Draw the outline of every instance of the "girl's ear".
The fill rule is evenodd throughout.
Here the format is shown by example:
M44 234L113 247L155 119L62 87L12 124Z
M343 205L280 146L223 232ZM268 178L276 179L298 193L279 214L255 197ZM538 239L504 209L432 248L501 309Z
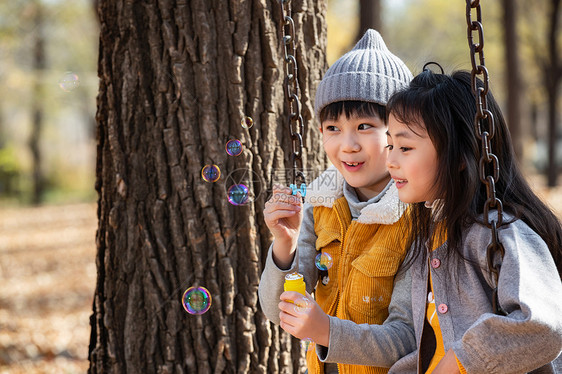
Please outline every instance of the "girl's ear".
M323 133L323 126L321 125L320 124L319 129L320 133L324 134Z

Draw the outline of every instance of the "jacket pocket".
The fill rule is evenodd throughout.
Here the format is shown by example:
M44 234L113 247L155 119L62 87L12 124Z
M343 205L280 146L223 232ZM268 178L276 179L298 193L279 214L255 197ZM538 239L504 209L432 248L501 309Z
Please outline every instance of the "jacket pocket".
M388 306L390 301L394 283L394 278L402 260L402 256L394 251L384 248L375 248L365 254L360 256L353 261L346 289L349 298L348 302L350 318L357 323L382 323L388 315Z

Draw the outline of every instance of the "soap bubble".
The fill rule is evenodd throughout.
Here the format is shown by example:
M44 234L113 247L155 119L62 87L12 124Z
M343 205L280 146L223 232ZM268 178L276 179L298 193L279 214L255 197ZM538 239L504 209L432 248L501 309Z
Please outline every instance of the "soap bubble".
M319 270L324 271L325 271L331 268L333 264L333 259L328 253L322 252L316 256L315 261L316 266Z
M241 141L236 139L232 139L234 140L229 140L226 144L226 152L231 156L236 156L240 155L243 151L243 146Z
M295 300L294 304L295 304L294 308L295 312L303 314L310 312L312 305L311 301L306 297L304 297L297 300Z
M234 205L246 205L254 202L259 195L265 190L264 187L265 183L260 175L250 169L244 168L240 168L232 171L226 175L224 184L225 186L225 194L229 202Z
M304 338L306 339L302 339L300 343L302 348L307 352L312 350L314 347L315 343L309 338Z
M205 181L210 183L215 182L219 180L221 172L220 173L220 168L216 165L205 165L203 168L201 173L202 177Z
M246 204L248 201L248 197L249 191L248 187L243 184L235 184L228 188L227 194L228 200L232 205L238 206Z
M59 86L63 91L68 92L72 91L73 90L79 86L80 82L78 75L72 72L66 72L59 80Z
M212 300L211 296L209 292L206 288L202 287L189 287L184 293L182 297L182 303L185 310L190 314L199 315L207 312L210 308Z
M241 126L246 129L248 129L252 127L254 123L253 119L251 117L247 116L245 116L241 121Z

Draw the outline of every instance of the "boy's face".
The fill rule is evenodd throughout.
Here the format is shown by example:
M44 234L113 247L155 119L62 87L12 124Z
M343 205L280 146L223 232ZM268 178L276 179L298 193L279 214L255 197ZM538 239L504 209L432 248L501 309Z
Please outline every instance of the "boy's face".
M387 184L390 179L386 166L387 150L386 127L384 122L378 116L372 117L361 117L353 116L348 118L342 113L337 120L326 120L322 123L323 143L325 151L332 164L338 169L350 186L354 187L360 200L365 201L379 194Z

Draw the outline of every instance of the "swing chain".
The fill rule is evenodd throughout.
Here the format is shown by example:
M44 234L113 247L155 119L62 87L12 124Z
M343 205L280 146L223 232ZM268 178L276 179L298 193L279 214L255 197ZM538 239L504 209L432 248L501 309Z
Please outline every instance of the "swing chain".
M289 108L288 122L289 126L292 146L292 152L291 156L292 162L292 176L291 174L292 185L299 186L306 183L303 167L303 162L302 158L303 152L303 145L304 123L301 113L301 104L299 98L299 92L296 53L295 22L291 16L291 9L290 0L279 0L281 10L283 26L284 63L285 67L284 92Z
M491 145L491 140L494 136L496 131L494 117L488 108L487 95L489 88L489 76L484 57L484 40L480 0L466 0L467 37L470 49L470 54L472 66L471 85L476 101L476 112L474 122L477 137L481 142L481 156L479 164L480 180L486 186L487 198L484 204L483 212L485 225L491 229L492 239L487 248L487 257L488 267L495 281L492 304L495 313L505 315L505 311L501 308L498 298L498 284L500 265L494 263L494 259L498 253L502 259L505 251L499 239L497 229L503 225L503 205L501 201L496 195L495 185L499 179L499 159L494 155ZM497 222L493 219L490 223L489 214L490 208L497 209ZM480 75L484 87L478 87L476 78ZM476 21L472 21L472 9L476 9ZM477 43L473 42L473 33L478 33ZM492 170L492 174L487 174L487 167Z

